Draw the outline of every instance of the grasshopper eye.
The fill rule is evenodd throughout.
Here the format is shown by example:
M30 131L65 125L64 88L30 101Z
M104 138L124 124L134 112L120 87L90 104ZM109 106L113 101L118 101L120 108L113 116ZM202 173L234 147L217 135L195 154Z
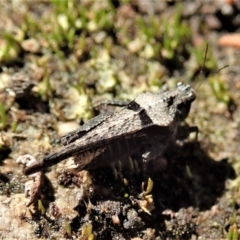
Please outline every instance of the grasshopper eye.
M175 97L174 96L170 96L170 97L166 99L166 100L168 107L174 104L174 101Z

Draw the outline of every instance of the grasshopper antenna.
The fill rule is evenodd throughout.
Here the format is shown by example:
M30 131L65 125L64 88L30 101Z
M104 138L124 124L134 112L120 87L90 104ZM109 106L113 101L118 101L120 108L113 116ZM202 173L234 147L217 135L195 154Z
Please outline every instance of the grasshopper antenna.
M200 70L198 77L198 78L195 83L194 85L195 85L194 89L196 89L196 90L200 88L200 87L203 82L204 81L200 79L201 74L202 76L204 66L207 58L208 48L208 43L206 46L204 57L203 63ZM214 75L218 73L222 70L228 67L230 65L226 65L224 66L216 71L216 72L209 74L211 75L209 76Z
M218 73L222 70L230 66L228 65L226 65L224 66L216 71L217 72L213 73L213 75ZM211 73L211 75L212 75L212 74Z
M202 76L204 66L207 58L208 49L208 45L207 43L204 55L203 63L202 63L198 77L193 87L194 87L195 90L199 89L203 81L203 80L200 79L201 74Z

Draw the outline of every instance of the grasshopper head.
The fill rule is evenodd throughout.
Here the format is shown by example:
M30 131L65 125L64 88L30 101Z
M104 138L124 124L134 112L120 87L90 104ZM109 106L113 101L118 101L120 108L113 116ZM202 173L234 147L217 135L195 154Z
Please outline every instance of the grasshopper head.
M174 91L170 92L170 93L165 99L169 107L171 113L175 115L175 116L179 121L183 121L188 115L190 110L191 104L196 98L196 95L194 89L188 84L180 82L178 82L177 87Z

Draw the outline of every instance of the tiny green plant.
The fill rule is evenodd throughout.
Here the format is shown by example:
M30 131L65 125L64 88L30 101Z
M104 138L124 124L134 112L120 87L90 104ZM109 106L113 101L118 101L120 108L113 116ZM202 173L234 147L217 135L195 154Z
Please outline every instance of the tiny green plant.
M3 103L1 101L0 104L0 129L4 129L5 128L7 123L7 119L6 110Z

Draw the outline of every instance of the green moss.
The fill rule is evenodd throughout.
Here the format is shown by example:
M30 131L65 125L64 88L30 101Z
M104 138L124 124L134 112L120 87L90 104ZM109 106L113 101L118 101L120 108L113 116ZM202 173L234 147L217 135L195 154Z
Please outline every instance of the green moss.
M72 236L72 230L71 226L69 222L66 222L65 225L65 229L68 236Z
M227 86L226 82L223 80L219 74L217 74L209 78L210 85L214 96L215 96L218 101L222 102L227 105L231 102L231 98L230 94L229 89Z
M81 235L81 239L92 240L94 240L94 235L92 231L94 229L92 229L93 227L91 223L90 222L88 223L83 225Z
M237 226L235 222L234 224L230 226L227 234L227 240L238 240L239 238L239 228L238 230Z
M154 183L153 182L151 178L148 178L147 187L145 191L143 188L143 195L145 196L151 193L153 188Z
M0 130L4 129L6 127L7 123L6 109L5 108L3 103L1 101L0 104Z
M39 95L43 98L42 99L46 100L52 97L52 90L53 90L51 86L50 79L50 75L49 71L45 68L45 71L43 79L38 85L38 86L37 90Z
M3 63L8 64L19 59L19 55L21 52L21 47L19 43L11 33L5 32L4 34L3 32L3 37L4 41L1 45L0 50L0 63Z
M46 210L41 200L39 198L38 203L38 209L42 216L43 215L46 213Z

